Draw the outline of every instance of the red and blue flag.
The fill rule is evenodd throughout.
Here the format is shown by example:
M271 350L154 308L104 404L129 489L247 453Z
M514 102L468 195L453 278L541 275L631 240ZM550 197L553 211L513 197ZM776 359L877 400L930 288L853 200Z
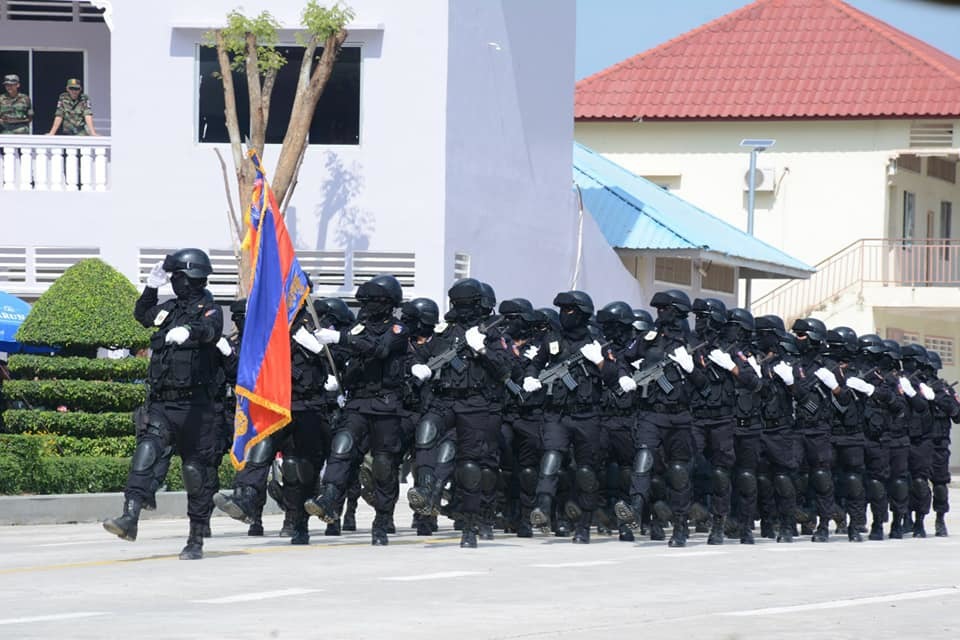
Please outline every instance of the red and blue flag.
M245 466L250 448L282 428L291 421L291 374L290 325L309 295L308 280L297 259L292 243L257 154L252 151L248 154L257 169L249 215L251 225L247 236L251 240L252 262L252 277L240 350L236 390L237 404L231 459L235 468L239 470Z

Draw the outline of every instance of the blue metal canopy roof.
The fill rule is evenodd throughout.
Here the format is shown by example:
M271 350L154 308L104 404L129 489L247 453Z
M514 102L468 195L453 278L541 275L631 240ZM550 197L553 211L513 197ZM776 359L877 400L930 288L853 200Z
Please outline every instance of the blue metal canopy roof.
M697 251L713 253L733 258L732 263L739 264L768 277L807 277L815 270L804 263L708 213L649 181L632 173L581 144L574 142L573 163L573 179L581 190L584 208L590 211L608 242L615 248L658 250Z

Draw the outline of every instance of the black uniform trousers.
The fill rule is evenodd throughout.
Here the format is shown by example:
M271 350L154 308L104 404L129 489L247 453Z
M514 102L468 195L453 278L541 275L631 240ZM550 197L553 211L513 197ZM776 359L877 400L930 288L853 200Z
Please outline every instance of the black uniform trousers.
M867 499L870 505L873 522L878 523L886 522L888 514L888 488L890 477L890 456L886 443L865 438L864 445L864 458L865 470L864 483L867 487Z
M608 449L606 453L607 465L605 477L601 477L604 488L604 496L608 504L612 504L618 500L629 500L631 483L630 476L635 456L634 439L634 426L636 422L636 415L634 411L627 414L621 413L602 416L601 421L608 443Z
M752 526L757 514L758 496L758 486L757 479L762 449L761 429L758 423L752 426L735 427L734 436L735 465L733 482L737 489L739 521L746 526Z
M522 411L512 414L510 422L504 424L509 428L513 455L514 471L520 506L523 513L527 513L534 508L536 497L536 482L538 474L538 468L543 452L541 434L543 415L540 410L532 411Z
M662 457L660 450L660 430L648 411L641 411L633 422L632 437L633 450L635 452L646 448L655 459ZM655 469L651 468L647 473L639 473L635 468L631 477L629 491L630 496L642 496L645 504L649 504L651 500L651 488ZM661 459L659 466L662 472L663 463Z
M931 481L934 487L941 485L945 486L951 483L950 465L950 437L939 437L933 439L933 461L931 469ZM934 491L933 508L937 514L949 512L949 495L947 490Z
M922 515L929 513L931 504L931 491L929 481L931 479L934 456L934 444L933 439L925 435L916 438L912 437L909 453L909 470L911 478L910 499L910 510Z
M566 452L572 448L574 460L578 468L586 467L594 474L596 482L591 486L582 482L575 482L574 498L583 511L594 511L599 505L599 476L608 447L606 435L601 427L599 415L587 409L568 413L545 412L542 430L543 452L553 451ZM557 473L552 475L541 475L537 487L537 495L548 495L552 498L556 498L560 477Z
M864 438L861 434L838 436L833 438L834 452L834 464L838 479L836 486L841 491L843 508L850 517L850 524L854 526L863 526L866 521L866 503L864 474L866 469L865 464ZM859 490L855 490L851 485L851 476L856 476L860 484Z
M815 510L823 525L832 518L834 510L834 492L832 476L833 449L829 430L825 428L821 430L806 429L802 431L803 439L803 454L810 479L809 483L813 490Z
M910 449L909 438L904 436L891 440L887 446L889 462L889 481L888 490L890 509L896 515L906 514L910 508L909 501L909 461ZM898 489L897 485L901 484L902 488Z
M638 420L638 430L644 430L654 426L658 429L665 468L667 502L676 521L686 521L691 506L692 492L689 476L690 466L693 455L692 419L689 411L678 406L675 413L658 410L654 406L654 411L642 413ZM682 475L681 470L686 470L686 476Z
M762 449L761 457L771 480L771 483L759 483L758 488L758 500L764 505L760 512L764 515L778 514L781 527L793 527L797 503L795 485L795 475L798 468L796 454L796 442L799 438L790 426L772 430L764 430L760 437ZM794 487L785 486L780 477L787 478Z
M734 417L703 418L695 417L692 432L695 450L702 453L712 467L713 481L711 487L710 512L716 516L725 516L730 513L731 497L731 474L736 461L734 435L735 418ZM722 472L722 476L716 472Z

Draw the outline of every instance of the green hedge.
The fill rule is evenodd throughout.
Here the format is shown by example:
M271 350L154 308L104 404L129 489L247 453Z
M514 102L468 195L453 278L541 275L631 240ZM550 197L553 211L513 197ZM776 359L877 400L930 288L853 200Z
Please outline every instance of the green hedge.
M62 346L64 355L90 355L98 347L138 349L148 346L151 332L140 325L133 317L133 309L139 294L129 280L114 268L97 258L82 260L65 271L33 305L29 314L16 333L16 340L30 344Z
M85 411L94 412L106 410L119 411L131 411L144 402L146 395L146 386L142 384L76 380L11 380L4 383L3 392L8 404L18 400L24 401L31 407L52 409L64 404L71 411Z
M96 380L125 382L146 379L149 360L145 358L130 358L116 359L48 356L16 354L9 357L8 367L15 378L23 379L44 378Z
M7 432L17 434L34 434L49 433L87 438L126 436L136 433L131 412L118 413L116 412L102 413L66 412L31 410L8 410L4 412L3 419Z
M135 436L96 438L80 438L69 436L50 434L23 434L21 435L0 435L0 451L20 452L18 455L38 455L42 457L67 457L84 456L123 457L132 455L135 445Z

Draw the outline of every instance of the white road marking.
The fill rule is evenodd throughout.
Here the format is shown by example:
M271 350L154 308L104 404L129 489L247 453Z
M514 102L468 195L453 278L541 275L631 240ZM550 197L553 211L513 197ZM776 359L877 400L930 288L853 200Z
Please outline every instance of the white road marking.
M0 625L40 622L64 620L71 619L84 618L108 615L108 612L78 612L74 613L70 613L56 614L44 616L38 616L4 619L0 619Z
M243 602L250 602L282 597L302 595L319 592L322 589L310 589L292 588L294 589L279 590L253 593L241 594L212 599L196 600L193 603L212 604L225 604Z
M447 572L441 572L426 574L407 576L381 577L380 580L391 581L399 581L403 582L412 581L418 581L451 578L485 574L488 572L470 571L449 571Z
M580 567L598 566L618 564L618 562L611 560L598 560L596 561L587 561L550 564L536 564L528 565L529 567L542 568L557 568Z
M960 589L956 587L951 587L870 597L831 601L801 605L778 607L721 613L721 615L738 617L768 615L828 609L832 609L871 604L919 599L942 596L960 595Z
M70 546L83 545L98 544L102 543L102 540L89 540L87 541L81 541L67 542L53 543L37 544L32 546L39 547L57 547Z

